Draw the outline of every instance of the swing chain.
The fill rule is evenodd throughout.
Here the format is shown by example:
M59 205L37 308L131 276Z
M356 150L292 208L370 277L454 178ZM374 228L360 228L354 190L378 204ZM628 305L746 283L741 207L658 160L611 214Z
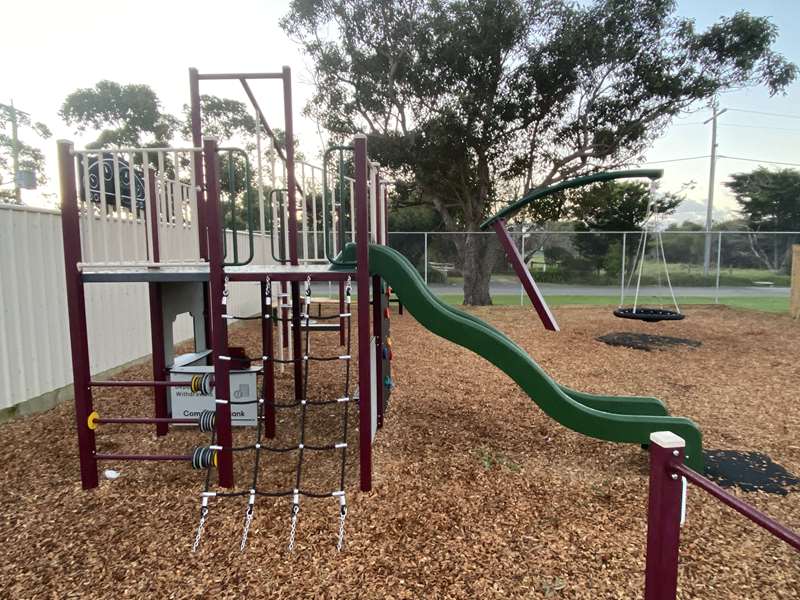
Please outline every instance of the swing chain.
M244 552L246 545L248 537L254 514L254 505L251 503L249 503L246 511L245 520L242 537L240 545L240 552Z
M336 544L337 551L341 551L343 549L345 532L345 521L347 514L347 506L342 495L340 503L339 526L337 545Z
M207 515L209 511L207 506L205 504L208 498L204 498L204 505L201 507L199 524L198 525L195 538L192 547L192 553L197 552L196 551L199 546L204 530Z
M298 515L300 509L299 498L299 490L295 490L293 496L293 501L291 511L291 521L288 551L293 552L295 545Z

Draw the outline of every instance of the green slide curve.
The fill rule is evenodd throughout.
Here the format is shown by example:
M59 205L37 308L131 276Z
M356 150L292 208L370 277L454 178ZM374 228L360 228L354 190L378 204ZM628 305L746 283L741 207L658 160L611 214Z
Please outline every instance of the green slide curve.
M369 272L386 280L404 306L422 326L441 337L469 349L490 362L509 376L549 416L564 426L584 435L607 441L643 444L649 443L650 433L657 431L671 431L686 440L686 463L696 470L702 473L702 434L694 422L685 418L667 416L665 406L654 398L596 396L575 391L559 385L548 376L532 358L501 332L475 317L447 305L431 292L411 263L401 254L387 246L369 245ZM353 253L354 248L346 248L345 254Z

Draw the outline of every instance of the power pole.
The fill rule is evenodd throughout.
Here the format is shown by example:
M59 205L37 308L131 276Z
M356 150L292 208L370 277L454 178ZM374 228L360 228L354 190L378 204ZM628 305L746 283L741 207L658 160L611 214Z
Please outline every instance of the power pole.
M14 106L13 99L8 105L0 103L0 109L7 114L11 127L11 143L12 165L12 174L14 189L14 196L16 204L21 204L21 188L20 181L18 176L19 170L20 145L18 132L19 122L19 116L29 117L28 113L19 110Z
M718 105L716 99L712 103L712 117L702 124L712 123L712 133L710 159L710 166L708 192L707 209L705 228L705 238L704 253L703 272L705 276L709 275L712 240L712 236L711 232L712 228L713 207L715 180L716 157L717 143L717 118L728 110L726 109L718 110Z
M21 204L21 190L17 178L17 174L19 170L19 151L18 128L17 113L12 99L10 102L10 114L12 134L12 168L14 180L14 184L15 204Z

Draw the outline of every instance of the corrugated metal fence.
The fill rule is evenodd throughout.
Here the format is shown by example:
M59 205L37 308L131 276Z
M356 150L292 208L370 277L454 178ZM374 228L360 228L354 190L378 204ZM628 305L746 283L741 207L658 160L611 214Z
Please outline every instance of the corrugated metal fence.
M66 387L72 382L60 213L56 211L0 204L0 411ZM103 372L150 354L148 284L128 284L90 284L86 286L86 301L92 373ZM250 283L231 284L231 307L234 314L255 314L259 306L258 285ZM191 323L188 315L182 315L174 323L175 341L191 337ZM268 257L268 238L255 236L255 257Z

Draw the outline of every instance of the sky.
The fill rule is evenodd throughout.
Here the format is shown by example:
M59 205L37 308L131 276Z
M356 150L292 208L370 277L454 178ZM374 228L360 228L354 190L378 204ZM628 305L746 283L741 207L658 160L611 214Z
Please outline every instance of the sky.
M296 134L306 155L314 156L320 146L320 134L315 124L300 113L313 91L308 60L277 24L287 10L288 2L273 0L185 1L119 0L115 2L88 0L69 2L34 0L10 0L4 7L4 29L0 41L0 103L13 99L16 106L50 127L55 136L44 144L50 182L39 190L23 192L23 202L36 205L53 204L56 187L55 139L75 140L77 146L90 141L59 120L58 111L65 97L77 88L90 87L101 79L148 84L156 91L166 111L178 115L188 100L188 67L196 67L202 72L279 71L284 64L292 68ZM770 97L764 89L745 89L722 95L719 106L729 110L719 118L718 153L723 156L800 164L800 107L796 107L800 83L794 83L784 96ZM662 190L678 192L683 189L687 197L680 215L702 219L708 191L709 158L661 163L687 157L707 157L710 152L711 127L703 122L712 114L709 108L699 105L696 111L679 118L645 155L649 165L665 169ZM679 0L677 14L695 19L699 29L740 9L771 18L780 31L775 48L793 62L800 63L800 2L789 0ZM780 165L719 158L717 165L715 196L716 219L728 217L737 205L723 184L732 173L748 171L762 164L776 168ZM268 121L280 127L283 119L279 82L258 82L252 85ZM235 82L201 82L201 92L247 100Z

